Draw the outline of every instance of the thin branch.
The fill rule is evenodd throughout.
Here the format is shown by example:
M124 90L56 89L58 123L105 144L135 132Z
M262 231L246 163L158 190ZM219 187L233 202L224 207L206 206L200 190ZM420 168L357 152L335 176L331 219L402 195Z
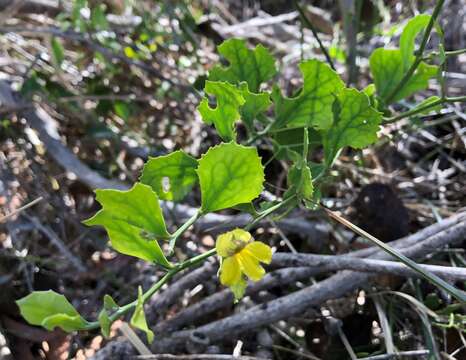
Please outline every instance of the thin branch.
M408 70L398 84L389 94L385 100L385 104L390 104L396 95L406 84L415 72L422 61L424 49L425 49L433 27L438 16L444 3L444 0L438 0L436 4L429 22L426 28L418 51L415 57L414 61Z
M43 200L43 197L41 196L21 207L16 209L9 213L1 217L0 218L0 223L4 222L10 218L29 208L33 206L42 200Z
M435 107L445 103L466 102L466 96L459 96L457 97L451 97L441 98L428 104L421 106L400 114L394 117L389 118L384 120L384 124L393 123L404 118L412 116L418 114Z
M372 356L361 358L359 359L362 360L382 360L395 359L405 357L415 357L417 358L421 356L427 355L431 354L429 350L415 350L411 351L406 351L398 352L390 354L385 354Z
M336 70L332 60L327 50L320 39L318 34L316 30L310 20L308 19L303 10L299 4L297 0L293 0L294 5L298 12L302 21L311 31L313 35L316 39L320 48L324 55L327 61L333 70Z

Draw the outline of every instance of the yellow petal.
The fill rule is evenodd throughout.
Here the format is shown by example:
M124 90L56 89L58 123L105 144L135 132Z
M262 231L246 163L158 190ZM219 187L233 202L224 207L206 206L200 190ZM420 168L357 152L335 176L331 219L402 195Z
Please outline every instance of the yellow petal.
M243 250L235 256L240 264L241 269L251 280L256 281L260 280L264 275L265 271L259 263L260 262L247 251Z
M217 254L222 257L226 257L231 256L233 253L234 255L235 245L232 240L232 234L231 232L227 232L218 236L216 242L216 246Z
M270 264L272 257L272 252L271 248L267 245L263 243L258 241L254 241L246 246L245 249L247 251L258 260L264 263L269 264Z
M223 285L230 286L239 283L241 280L241 269L237 260L234 256L232 257L228 257L223 260L221 267L220 277L220 281Z
M238 228L220 235L217 237L216 244L217 253L222 257L226 257L231 256L236 253L242 250L248 243L252 238L251 234L244 230Z

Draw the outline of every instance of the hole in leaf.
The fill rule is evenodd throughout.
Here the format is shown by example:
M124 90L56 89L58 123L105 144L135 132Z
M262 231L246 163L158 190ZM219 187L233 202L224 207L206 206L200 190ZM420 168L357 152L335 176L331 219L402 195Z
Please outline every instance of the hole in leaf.
M166 193L168 193L170 190L170 181L169 177L166 177L166 176L161 179L162 190Z

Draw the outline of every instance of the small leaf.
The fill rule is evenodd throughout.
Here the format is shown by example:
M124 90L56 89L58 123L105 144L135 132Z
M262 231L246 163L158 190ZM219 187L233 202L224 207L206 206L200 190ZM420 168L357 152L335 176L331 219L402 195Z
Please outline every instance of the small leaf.
M209 212L229 208L243 203L247 203L258 197L262 190L264 179L264 172L260 157L258 156L256 148L242 146L232 142L230 143L223 143L208 150L199 161L199 166L197 170L199 176L202 199L202 212Z
M234 123L240 118L239 107L243 105L245 101L239 90L234 86L226 82L218 82L206 81L204 90L208 94L216 96L217 107L213 108L210 107L207 98L203 98L198 108L204 122L208 124L214 124L215 127L221 138L227 142L236 138L236 133L234 127Z
M148 344L152 343L154 338L154 334L148 327L144 311L144 304L142 294L142 289L139 285L138 290L138 298L136 307L134 312L131 318L130 323L134 327L143 331L146 333Z
M47 291L36 291L21 299L16 302L20 309L21 314L31 325L40 325L49 330L53 330L57 326L68 332L84 329L88 322L83 319L77 311L64 296L51 290Z
M248 84L251 92L256 93L258 92L262 83L272 78L276 73L275 59L271 55L267 49L260 44L253 50L248 49L244 40L238 39L230 39L223 42L218 48L219 53L225 57L230 64L228 67L217 66L212 69L209 74L209 79L216 81L226 81L232 84L238 84L244 81Z
M312 200L313 196L313 188L311 171L308 165L303 161L292 166L288 173L288 177L287 179L288 185L291 189L292 192L298 196L298 199Z
M180 201L187 195L198 180L196 170L198 161L181 150L170 153L169 155L156 157L150 157L143 169L140 181L144 184L150 185L152 188L162 200L167 200Z
M57 66L60 67L65 57L64 53L64 49L61 43L56 37L52 37L51 41L51 45L54 61Z
M94 29L99 30L105 30L109 28L108 22L104 11L104 6L105 5L101 4L94 7L91 11L91 22Z
M425 29L428 24L430 20L431 16L426 14L420 14L411 19L407 24L404 29L400 38L400 50L402 58L403 66L403 72L406 72L414 60L414 52L415 40L418 34Z
M104 303L104 309L108 311L112 311L118 309L119 307L117 303L115 301L110 295L106 294L105 293L103 301Z
M96 190L96 199L102 205L102 209L91 218L83 222L87 225L101 225L105 227L111 242L114 249L124 254L134 256L148 261L152 261L169 268L170 264L165 257L156 239L165 239L169 237L169 233L167 231L157 195L149 186L137 182L130 190L124 191L107 189L103 190Z
M258 93L256 94L249 91L247 83L240 83L240 89L245 102L240 110L241 118L242 120L249 129L253 129L253 122L256 117L260 114L266 111L270 106L272 104L269 93Z
M277 87L272 93L272 98L275 104L275 108L276 120L273 128L276 129L284 127L313 127L316 129L328 129L332 123L331 111L334 98L344 86L343 82L337 73L326 64L317 60L309 60L298 65L303 75L303 87L299 94L292 98L283 97Z
M126 121L128 120L131 114L131 110L129 105L125 102L120 100L116 100L114 104L114 108L115 114L121 118Z
M371 106L367 95L354 89L344 89L337 98L334 113L335 121L331 128L322 134L324 148L325 158L327 165L331 164L340 149L346 146L354 148L362 148L369 145L377 140L377 133L382 116L378 111Z
M110 334L110 330L111 322L107 312L105 309L102 309L99 314L98 319L99 323L101 327L101 331L104 337L107 338L108 338Z
M435 102L440 100L440 97L436 96L432 96L424 100L416 106L413 110L419 109L424 107ZM432 112L438 112L442 109L442 105L440 103L439 105L431 107L419 113L420 114L424 114L422 115L428 114Z

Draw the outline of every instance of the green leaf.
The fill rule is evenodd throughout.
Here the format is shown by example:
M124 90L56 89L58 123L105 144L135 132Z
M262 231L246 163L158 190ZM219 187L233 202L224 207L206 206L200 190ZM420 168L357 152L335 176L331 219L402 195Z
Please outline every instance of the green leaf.
M341 148L348 146L355 148L362 148L371 144L377 140L377 133L382 118L382 114L372 107L368 97L365 93L357 91L356 89L344 89L340 94L335 102L336 103L333 109L335 121L331 128L322 134L326 164L330 165Z
M406 72L414 60L414 52L415 40L418 34L425 29L428 24L430 20L431 16L426 14L420 14L411 19L407 24L404 29L400 38L400 50L402 58L403 66L403 72Z
M263 188L264 176L264 172L260 157L258 156L257 149L252 147L247 147L232 142L221 144L211 148L201 157L197 171L200 183L202 199L202 210L204 213L233 207L239 204L250 202L260 194Z
M150 157L143 169L140 181L144 184L150 185L152 188L162 200L167 200L180 201L189 193L197 181L198 178L196 172L197 165L197 160L180 150L170 153L169 155L156 157Z
M222 139L228 141L235 139L236 135L234 124L240 118L239 107L243 105L245 101L240 91L234 86L226 82L218 82L206 81L205 92L216 97L217 106L214 108L209 107L208 98L203 98L198 108L204 122L208 124L213 124Z
M264 112L269 108L272 103L270 99L270 94L266 92L256 94L249 91L247 83L242 82L239 87L242 92L242 95L245 101L243 105L240 110L241 118L242 120L249 129L253 129L253 122L256 117L260 114Z
M430 19L430 15L422 14L410 20L404 29L400 39L400 49L386 49L380 48L375 50L370 57L370 68L377 90L378 95L383 99L387 98L398 85L405 74L413 63L415 56L414 54L415 40L418 34L425 29ZM397 92L392 101L395 102L407 97L418 91L423 90L427 88L429 79L435 76L438 70L438 66L425 64L425 62L421 62L418 68L405 85Z
M105 30L109 28L108 22L105 15L104 9L104 5L100 4L91 10L91 23L94 29L99 30Z
M124 254L134 256L149 261L155 262L166 267L170 267L170 264L165 257L156 239L165 239L169 237L169 233L167 231L157 195L149 186L137 182L129 191L123 191L110 189L100 190L96 190L96 199L102 205L102 209L91 218L83 222L87 225L102 225L106 229L112 245L114 249Z
M103 309L99 312L98 320L101 327L101 331L104 337L107 338L109 337L110 333L110 329L111 323L107 310Z
M440 97L436 96L432 96L424 100L416 106L413 110L414 110L425 107L426 106L440 100ZM424 114L422 115L428 114L432 112L437 112L441 110L442 109L442 105L440 103L439 105L431 107L419 113L420 114Z
M403 69L403 62L400 50L390 50L379 48L372 53L370 60L370 68L377 90L379 96L384 99L393 91L402 79L404 74ZM429 79L433 77L438 72L438 67L434 65L429 65L423 62L421 62L417 70L406 84L398 92L391 102L396 102L411 95L416 92L427 88Z
M64 49L61 43L56 37L52 37L51 41L51 45L54 61L57 66L60 67L65 57L64 53Z
M68 332L84 329L88 322L82 318L77 311L64 296L51 290L46 291L36 291L21 299L16 301L17 305L19 306L21 315L32 325L40 325L49 330L53 330L57 326Z
M312 200L313 196L313 188L311 171L308 165L303 161L301 161L291 167L288 173L287 182L291 190L291 192L297 195L298 199Z
M283 129L274 133L273 132L274 152L277 159L284 159L297 161L297 155L302 154L304 149L303 144L303 128L292 128L290 129ZM314 129L308 128L309 147L307 152L310 152L322 144L321 134Z
M105 294L103 299L104 305L104 309L108 311L112 311L118 309L119 307L117 303L115 301L110 295L106 294Z
M114 108L115 114L121 118L126 121L128 120L131 114L131 110L129 104L123 101L119 100L116 100L114 104Z
M131 318L130 323L134 327L143 331L146 333L148 344L152 343L154 338L154 334L148 327L144 311L144 303L142 295L142 289L139 285L138 290L138 295L137 304L134 312Z
M226 81L233 84L238 84L244 81L248 84L251 92L256 93L258 92L262 83L272 78L276 73L275 59L271 55L267 49L261 45L257 45L254 50L248 49L245 41L240 39L229 39L222 43L218 48L218 52L226 58L230 65L227 67L217 66L212 69L209 74L209 80L220 81Z
M283 97L277 87L272 93L272 98L275 104L275 109L276 119L274 129L285 127L313 127L317 129L328 129L332 123L331 111L335 96L340 92L344 85L338 74L326 64L317 60L309 60L298 65L303 75L303 88L297 96L292 98Z

